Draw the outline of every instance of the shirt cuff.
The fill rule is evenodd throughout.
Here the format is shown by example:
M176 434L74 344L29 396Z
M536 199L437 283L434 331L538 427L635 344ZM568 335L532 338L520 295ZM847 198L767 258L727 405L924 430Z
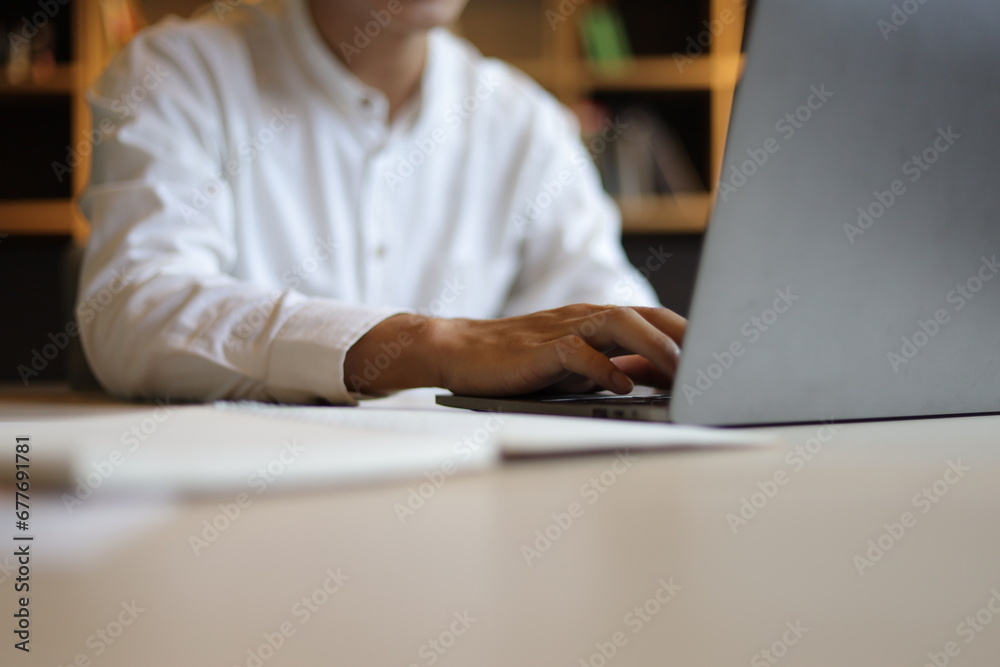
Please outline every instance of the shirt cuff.
M281 327L271 345L267 382L270 392L276 400L295 403L314 402L318 397L333 404L357 405L356 396L347 389L344 379L344 363L347 352L362 336L383 320L397 314L414 312L407 309L378 306L351 305L324 299L308 299Z

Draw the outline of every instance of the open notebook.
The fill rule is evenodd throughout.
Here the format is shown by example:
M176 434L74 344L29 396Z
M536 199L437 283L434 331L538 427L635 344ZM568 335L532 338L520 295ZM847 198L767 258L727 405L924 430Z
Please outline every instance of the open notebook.
M425 476L442 470L447 475L495 466L505 457L543 456L618 450L759 446L774 443L774 437L758 432L669 425L611 422L586 419L474 413L387 403L391 407L357 408L282 406L251 402L220 402L212 405L148 406L92 416L80 412L64 418L0 423L0 483L9 484L14 478L16 437L30 437L29 456L32 487L46 486L60 488L83 499L95 493L144 491L190 494L223 494L337 486Z

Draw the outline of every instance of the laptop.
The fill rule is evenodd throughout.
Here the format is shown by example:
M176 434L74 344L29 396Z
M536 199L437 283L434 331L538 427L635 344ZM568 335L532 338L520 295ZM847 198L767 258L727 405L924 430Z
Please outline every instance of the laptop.
M668 407L665 397L520 397L501 399L442 396L438 402L463 408L658 420L707 425L751 425L992 413L1000 410L1000 87L1000 5L993 0L936 3L859 0L757 0L750 28L745 71L737 91L718 192L704 246L680 365Z

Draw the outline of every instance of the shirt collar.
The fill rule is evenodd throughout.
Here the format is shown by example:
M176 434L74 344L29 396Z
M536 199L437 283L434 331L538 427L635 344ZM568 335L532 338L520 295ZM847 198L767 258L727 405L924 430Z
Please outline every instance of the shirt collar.
M289 19L289 42L299 51L302 62L322 88L351 114L369 118L376 117L383 123L388 115L388 100L382 92L365 84L352 73L329 48L313 21L307 0L288 0L287 7ZM421 125L428 116L439 115L437 111L445 100L443 83L447 81L447 74L443 71L447 64L441 52L446 46L445 28L436 28L429 33L427 61L422 76L420 89L396 120L411 127Z

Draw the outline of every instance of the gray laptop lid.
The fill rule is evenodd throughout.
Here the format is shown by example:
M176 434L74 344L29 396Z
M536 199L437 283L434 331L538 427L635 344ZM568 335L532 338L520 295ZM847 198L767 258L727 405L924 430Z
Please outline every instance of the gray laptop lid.
M741 424L974 413L1000 410L1000 149L1000 4L993 0L928 1L909 0L758 0L749 40L747 65L737 96L719 192L702 259L672 408L675 421L708 424Z

